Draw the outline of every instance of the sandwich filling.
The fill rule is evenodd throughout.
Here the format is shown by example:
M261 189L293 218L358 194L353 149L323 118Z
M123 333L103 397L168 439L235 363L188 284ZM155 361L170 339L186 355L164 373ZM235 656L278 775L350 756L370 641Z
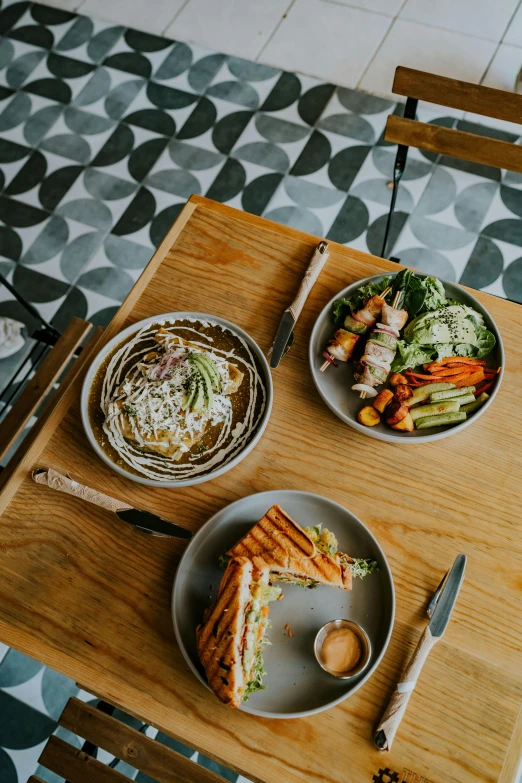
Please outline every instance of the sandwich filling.
M281 589L259 582L254 582L252 588L252 595L251 600L246 609L245 626L242 642L243 646L242 653L243 668L246 686L243 697L245 701L253 692L266 688L262 683L262 679L265 673L262 655L263 648L270 643L265 634L270 624L268 619L269 607L269 602L277 600L281 593Z

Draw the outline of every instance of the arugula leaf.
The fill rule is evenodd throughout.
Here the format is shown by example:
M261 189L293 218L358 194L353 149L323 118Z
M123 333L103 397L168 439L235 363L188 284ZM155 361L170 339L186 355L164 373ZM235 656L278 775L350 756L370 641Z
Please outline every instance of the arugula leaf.
M350 313L358 311L370 297L381 293L390 284L391 276L385 276L380 281L369 283L357 289L350 297L346 297L336 300L333 305L332 310L333 317L336 325L341 324L345 317Z
M227 567L230 560L230 556L226 554L221 554L218 561L219 567L220 569L225 570Z
M363 578L366 576L379 570L377 561L369 559L357 558L353 558L354 562L350 566L352 572L352 576L355 577Z

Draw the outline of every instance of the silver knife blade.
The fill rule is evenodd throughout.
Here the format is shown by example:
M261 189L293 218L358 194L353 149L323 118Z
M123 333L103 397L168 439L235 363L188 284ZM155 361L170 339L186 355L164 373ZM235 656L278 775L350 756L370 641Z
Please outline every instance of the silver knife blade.
M295 320L291 313L287 310L283 315L273 344L270 364L271 368L276 368L278 365L282 357L295 324Z
M441 637L445 631L459 593L464 577L465 568L467 560L465 554L459 554L455 560L433 612L429 625L432 636L437 637Z
M132 508L121 510L116 512L117 516L122 520L145 532L157 535L186 539L190 539L193 535L191 531L175 523L165 520L160 517L149 512Z

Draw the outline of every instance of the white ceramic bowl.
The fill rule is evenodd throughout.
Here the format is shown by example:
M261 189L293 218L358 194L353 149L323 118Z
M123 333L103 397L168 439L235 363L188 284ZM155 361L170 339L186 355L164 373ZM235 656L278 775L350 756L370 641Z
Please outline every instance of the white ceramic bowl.
M505 357L501 335L491 316L478 300L467 291L454 283L442 280L447 296L473 308L484 316L486 327L495 335L496 341L495 349L485 358L487 362L495 367L502 366L502 370L489 393L490 397L485 404L461 423L443 426L427 430L414 430L410 432L402 432L391 429L384 421L373 427L362 425L357 420L357 414L364 404L357 393L351 390L353 379L353 363L338 362L338 368L328 368L324 373L319 370L324 361L323 352L325 344L332 336L335 329L331 313L334 301L340 298L351 296L362 285L380 280L385 274L380 274L357 281L341 291L325 306L317 319L312 332L309 347L309 360L312 377L319 393L326 405L344 422L368 436L385 441L415 444L437 440L456 434L472 424L490 407L500 387L504 371ZM415 272L418 277L425 278L426 274ZM370 399L366 404L372 404Z
M183 311L156 315L133 324L116 335L103 347L90 366L84 381L81 396L81 410L82 422L90 444L100 458L118 473L132 480L145 485L160 487L183 487L204 483L220 476L242 461L258 443L267 425L271 412L273 396L273 387L270 369L265 357L257 343L244 331L236 325L219 317L203 313ZM98 444L92 429L89 417L88 402L92 383L99 368L114 348L145 326L164 321L178 321L189 318L211 322L226 328L245 341L260 363L264 373L263 379L266 392L265 408L255 434L242 450L227 462L204 474L189 478L165 480L155 480L136 474L113 462Z

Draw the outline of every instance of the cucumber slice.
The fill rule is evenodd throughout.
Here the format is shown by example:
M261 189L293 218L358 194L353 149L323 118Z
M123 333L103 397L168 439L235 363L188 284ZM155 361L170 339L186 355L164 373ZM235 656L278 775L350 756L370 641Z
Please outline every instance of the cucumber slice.
M467 395L475 391L475 386L470 386L457 389L434 392L430 395L430 401L435 402L446 399L452 399L455 397Z
M475 398L473 394L467 394L459 397L450 398L444 401L451 402L457 402L459 405L459 409L462 409L462 406L471 403L475 401Z
M462 407L461 410L467 413L471 413L477 410L489 399L489 395L487 393L483 392L475 401Z
M442 401L440 402L421 406L411 409L410 413L413 420L413 422L425 417L436 416L442 414L456 412L459 410L459 403L455 401Z
M465 412L460 411L458 412L452 412L434 416L429 416L418 419L415 423L416 429L421 429L442 426L442 425L458 423L466 420L467 416Z
M412 397L411 397L403 403L408 407L410 407L418 403L428 400L432 393L453 389L456 387L454 383L439 382L420 387L414 389Z

